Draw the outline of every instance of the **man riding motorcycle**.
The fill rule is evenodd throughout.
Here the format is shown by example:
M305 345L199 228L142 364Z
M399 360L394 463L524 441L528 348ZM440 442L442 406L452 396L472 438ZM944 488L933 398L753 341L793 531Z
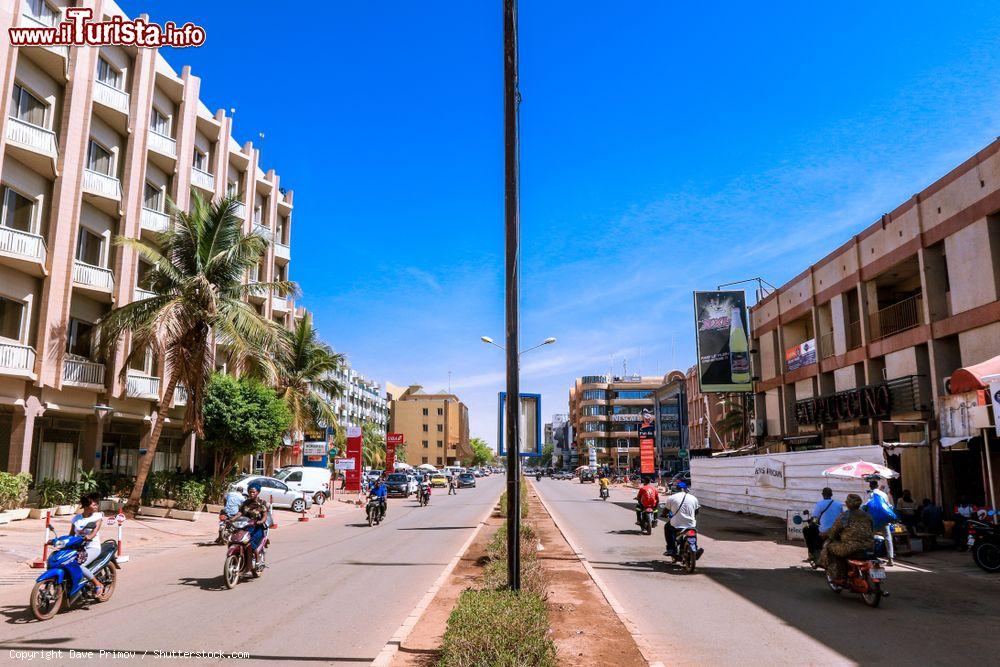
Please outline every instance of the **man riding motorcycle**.
M655 511L659 505L659 494L655 487L647 478L639 489L635 498L637 502L635 510L636 512L636 525L642 526L642 513L647 509L652 509Z
M431 494L431 488L430 478L428 475L424 475L418 484L418 497L423 500L425 504L428 502Z
M248 519L252 522L249 529L251 547L255 552L259 547L266 533L266 522L269 509L267 503L260 498L261 484L254 482L248 486L247 491L248 497L240 506L236 514L229 519L232 521L242 516Z
M605 472L599 480L599 495L601 498L605 498L608 496L610 484L610 480Z
M369 495L369 500L376 500L378 504L377 506L380 513L381 518L384 519L387 511L387 497L388 491L384 477L380 477L373 485Z
M668 520L665 524L664 529L666 548L664 555L673 557L677 555L677 533L686 529L695 529L697 525L696 516L700 508L700 504L696 497L688 491L687 484L682 481L677 483L678 491L666 497L664 504L664 513ZM695 557L700 557L704 550L699 547Z

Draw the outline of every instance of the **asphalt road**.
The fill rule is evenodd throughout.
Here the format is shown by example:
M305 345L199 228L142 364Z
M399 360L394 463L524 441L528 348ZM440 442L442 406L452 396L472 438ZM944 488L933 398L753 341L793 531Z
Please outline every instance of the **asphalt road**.
M291 512L279 512L284 522L272 534L268 568L261 579L244 581L234 590L225 589L222 578L224 548L212 544L175 550L168 554L123 564L113 600L87 608L74 608L45 623L35 622L27 606L30 585L7 586L0 590L0 664L11 662L10 650L134 651L152 660L156 651L247 652L251 660L272 662L367 663L373 660L480 522L488 515L503 488L503 481L497 475L479 481L478 489L463 489L454 497L436 488L429 507L419 508L414 499L390 499L386 522L369 528L360 508L297 526Z
M942 665L969 662L987 664L997 662L996 626L1000 618L1000 578L975 569L968 554L917 555L888 570L886 588L891 594L878 609L867 608L859 596L829 592L822 574L803 565L804 547L784 543L783 533L770 521L704 509L699 516L700 544L706 549L694 575L688 575L663 556L662 522L650 537L641 535L634 523L634 489L613 489L609 502L599 500L597 485L546 479L534 485L562 530L582 553L660 659L670 665L820 664Z

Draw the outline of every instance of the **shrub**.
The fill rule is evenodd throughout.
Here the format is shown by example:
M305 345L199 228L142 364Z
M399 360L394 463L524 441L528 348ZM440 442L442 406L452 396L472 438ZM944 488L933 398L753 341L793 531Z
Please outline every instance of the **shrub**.
M79 501L81 487L78 481L64 481L59 483L59 487L57 495L57 504L75 504Z
M488 557L493 560L501 560L506 561L507 555L507 526L503 524L490 540L486 548ZM537 538L532 527L528 524L521 524L520 536L521 554L523 560L526 557L535 557L537 550Z
M49 478L45 478L35 483L34 489L38 495L39 508L46 508L56 506L62 499L63 491L61 483L57 480Z
M542 598L546 598L549 581L548 575L536 557L524 557L521 562L521 585L522 589L538 595ZM485 588L495 590L505 589L508 585L507 566L507 560L492 560L485 567L483 573L483 583Z
M189 479L181 484L180 488L176 491L176 507L181 510L192 511L200 510L204 502L206 490L204 484L193 479Z
M150 501L171 498L176 488L176 473L168 470L160 470L152 473L149 477L149 481L146 486L147 496Z
M521 517L522 519L527 517L528 513L527 488L523 478L520 481L520 490L519 497L520 501ZM500 515L507 518L507 492L505 491L501 494L500 501Z
M78 475L78 489L81 494L88 494L101 493L100 482L101 473L94 471L87 471L79 470Z
M24 507L27 502L28 492L32 479L30 474L26 472L15 474L4 472L0 472L0 511Z
M466 590L460 597L457 605L450 615L444 637L439 667L477 667L487 665L497 667L518 667L528 665L539 667L553 667L556 663L556 649L548 634L548 619L545 603L539 596L527 591L517 593L493 590Z

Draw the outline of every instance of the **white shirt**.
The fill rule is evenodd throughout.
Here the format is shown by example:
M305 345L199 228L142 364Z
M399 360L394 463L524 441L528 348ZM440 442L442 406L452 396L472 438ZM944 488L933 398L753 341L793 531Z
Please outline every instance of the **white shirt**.
M74 535L82 535L86 530L87 532L100 525L104 518L103 512L94 512L88 517L84 517L82 513L75 515L71 521Z
M673 514L669 521L672 526L679 529L696 527L696 520L695 513L699 509L700 504L696 497L688 492L680 491L666 497L664 504L666 509Z

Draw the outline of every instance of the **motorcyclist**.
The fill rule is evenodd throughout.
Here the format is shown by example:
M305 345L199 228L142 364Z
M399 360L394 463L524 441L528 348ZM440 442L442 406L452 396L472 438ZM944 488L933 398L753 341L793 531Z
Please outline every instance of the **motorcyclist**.
M668 519L664 526L666 549L663 555L672 557L677 555L677 533L682 530L697 528L696 516L700 508L700 504L696 497L689 491L686 483L682 481L677 483L677 491L666 497L664 504L664 514ZM699 547L695 558L700 558L704 549Z
M602 498L608 493L610 485L610 480L605 472L599 480L599 494Z
M635 510L636 512L636 525L642 525L641 521L644 510L649 509L657 510L659 503L659 495L657 489L648 479L644 479L642 485L639 489L635 498L637 502Z
M431 488L430 479L428 475L423 475L418 485L418 492L421 498L429 501L431 493Z
M237 488L233 487L225 495L223 508L219 515L220 522L227 522L238 514L241 506L246 498ZM216 542L221 544L224 540L224 531L222 526L220 526L219 535Z
M256 552L264 538L266 533L266 521L269 508L266 502L260 498L261 485L257 482L252 482L247 489L247 498L240 506L237 513L229 521L233 521L241 516L250 520L249 532L251 548Z
M375 500L377 503L377 508L380 513L380 520L385 518L387 510L387 497L388 491L384 477L379 477L377 481L373 483L373 485L369 493L369 500Z

